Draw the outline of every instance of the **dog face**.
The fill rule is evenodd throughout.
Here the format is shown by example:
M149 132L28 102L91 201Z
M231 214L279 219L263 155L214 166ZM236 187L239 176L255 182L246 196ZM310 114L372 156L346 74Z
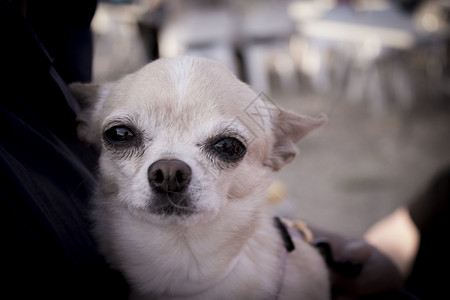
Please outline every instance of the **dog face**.
M153 223L197 224L214 218L228 206L252 207L262 200L272 174L293 159L296 154L295 143L310 131L325 122L325 117L313 118L295 115L266 102L220 64L206 59L181 57L170 59L160 59L118 81L100 86L76 84L71 85L71 89L81 104L82 110L78 117L79 122L78 133L81 140L96 145L100 152L99 172L100 176L99 193L112 205L123 208L137 217Z

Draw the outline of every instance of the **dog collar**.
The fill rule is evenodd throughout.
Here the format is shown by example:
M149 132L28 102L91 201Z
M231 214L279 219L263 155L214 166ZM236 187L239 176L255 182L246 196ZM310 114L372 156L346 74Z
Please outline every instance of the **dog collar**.
M291 252L296 249L295 248L295 244L293 242L290 234L285 223L278 217L274 217L275 226L279 231L281 237L283 241L285 249L287 252Z
M286 270L287 254L295 250L295 245L292 239L292 236L300 237L306 242L310 244L313 242L313 235L307 226L306 222L295 220L297 221L293 221L275 216L274 219L275 226L278 230L283 241L283 246L279 253L280 258L279 277L277 288L274 298L276 300L278 299L281 293L282 288L284 281Z
M284 244L280 252L280 273L277 293L275 295L275 299L278 299L281 292L283 282L284 282L286 263L287 254L295 250L295 245L292 240L292 236L301 238L306 242L316 248L322 256L327 266L332 270L346 277L351 278L356 276L361 272L363 265L352 261L339 259L334 257L331 245L326 238L314 238L312 233L305 222L296 220L292 221L284 218L274 217L275 225L279 232Z
M295 246L292 240L292 236L302 238L307 244L312 244L314 239L313 233L311 231L308 227L306 222L298 220L293 221L288 219L278 217L274 217L275 222L276 226L280 232L287 251L291 252L295 250Z

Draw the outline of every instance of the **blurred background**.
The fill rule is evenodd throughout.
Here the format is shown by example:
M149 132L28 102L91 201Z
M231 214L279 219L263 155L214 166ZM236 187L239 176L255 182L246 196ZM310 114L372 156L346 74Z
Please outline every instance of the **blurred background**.
M356 235L364 233L369 226L401 205L406 204L425 187L433 174L450 163L450 1L406 1L256 0L239 1L235 0L110 0L99 2L92 26L94 34L94 82L104 82L117 79L160 57L171 57L179 55L203 56L220 61L257 92L263 92L279 105L299 113L314 115L324 111L329 117L329 122L299 143L300 154L294 162L281 171L277 178L285 185L288 197L278 208L282 214L303 218L319 226Z

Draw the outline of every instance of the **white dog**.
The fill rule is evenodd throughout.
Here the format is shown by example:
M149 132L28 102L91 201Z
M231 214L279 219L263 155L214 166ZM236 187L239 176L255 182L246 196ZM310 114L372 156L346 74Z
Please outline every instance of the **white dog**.
M160 59L116 82L99 86L74 84L70 87L84 108L78 118L80 122L78 132L83 141L94 144L100 149L99 174L99 186L94 201L93 217L95 222L94 230L102 251L112 265L122 272L132 287L133 296L144 299L329 299L328 274L322 258L317 250L300 238L293 238L296 250L288 253L285 248L283 236L266 206L265 196L273 174L296 156L295 143L313 129L325 122L326 116L314 118L297 115L278 108L273 103L265 102L248 87L218 63L202 58L181 57L172 59Z

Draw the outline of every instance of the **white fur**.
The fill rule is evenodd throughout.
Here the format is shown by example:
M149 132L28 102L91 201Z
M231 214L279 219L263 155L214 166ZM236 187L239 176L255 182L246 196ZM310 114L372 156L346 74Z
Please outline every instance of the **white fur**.
M100 184L94 202L95 233L104 254L114 267L122 271L132 287L134 297L146 299L276 299L282 266L280 255L283 250L283 244L270 213L265 206L264 197L273 173L291 160L296 153L295 143L308 132L324 122L324 118L309 118L282 111L275 116L267 114L262 117L264 126L256 123L249 112L257 95L219 64L206 59L182 58L159 60L117 82L102 87L73 85L72 89L77 97L83 100L85 109L80 115L80 138L97 146L101 152L99 166ZM147 172L150 165L160 159L178 159L189 165L192 170L192 178L187 192L194 198L193 213L188 215L158 215L149 212L154 194L148 183ZM327 299L329 295L328 276L323 261L316 250L300 240L296 240L297 249L288 255L285 277L279 299ZM225 128L239 136L247 148L246 156L236 164L218 167L199 145ZM127 123L140 132L140 143L136 151L107 147L101 135L108 127Z

